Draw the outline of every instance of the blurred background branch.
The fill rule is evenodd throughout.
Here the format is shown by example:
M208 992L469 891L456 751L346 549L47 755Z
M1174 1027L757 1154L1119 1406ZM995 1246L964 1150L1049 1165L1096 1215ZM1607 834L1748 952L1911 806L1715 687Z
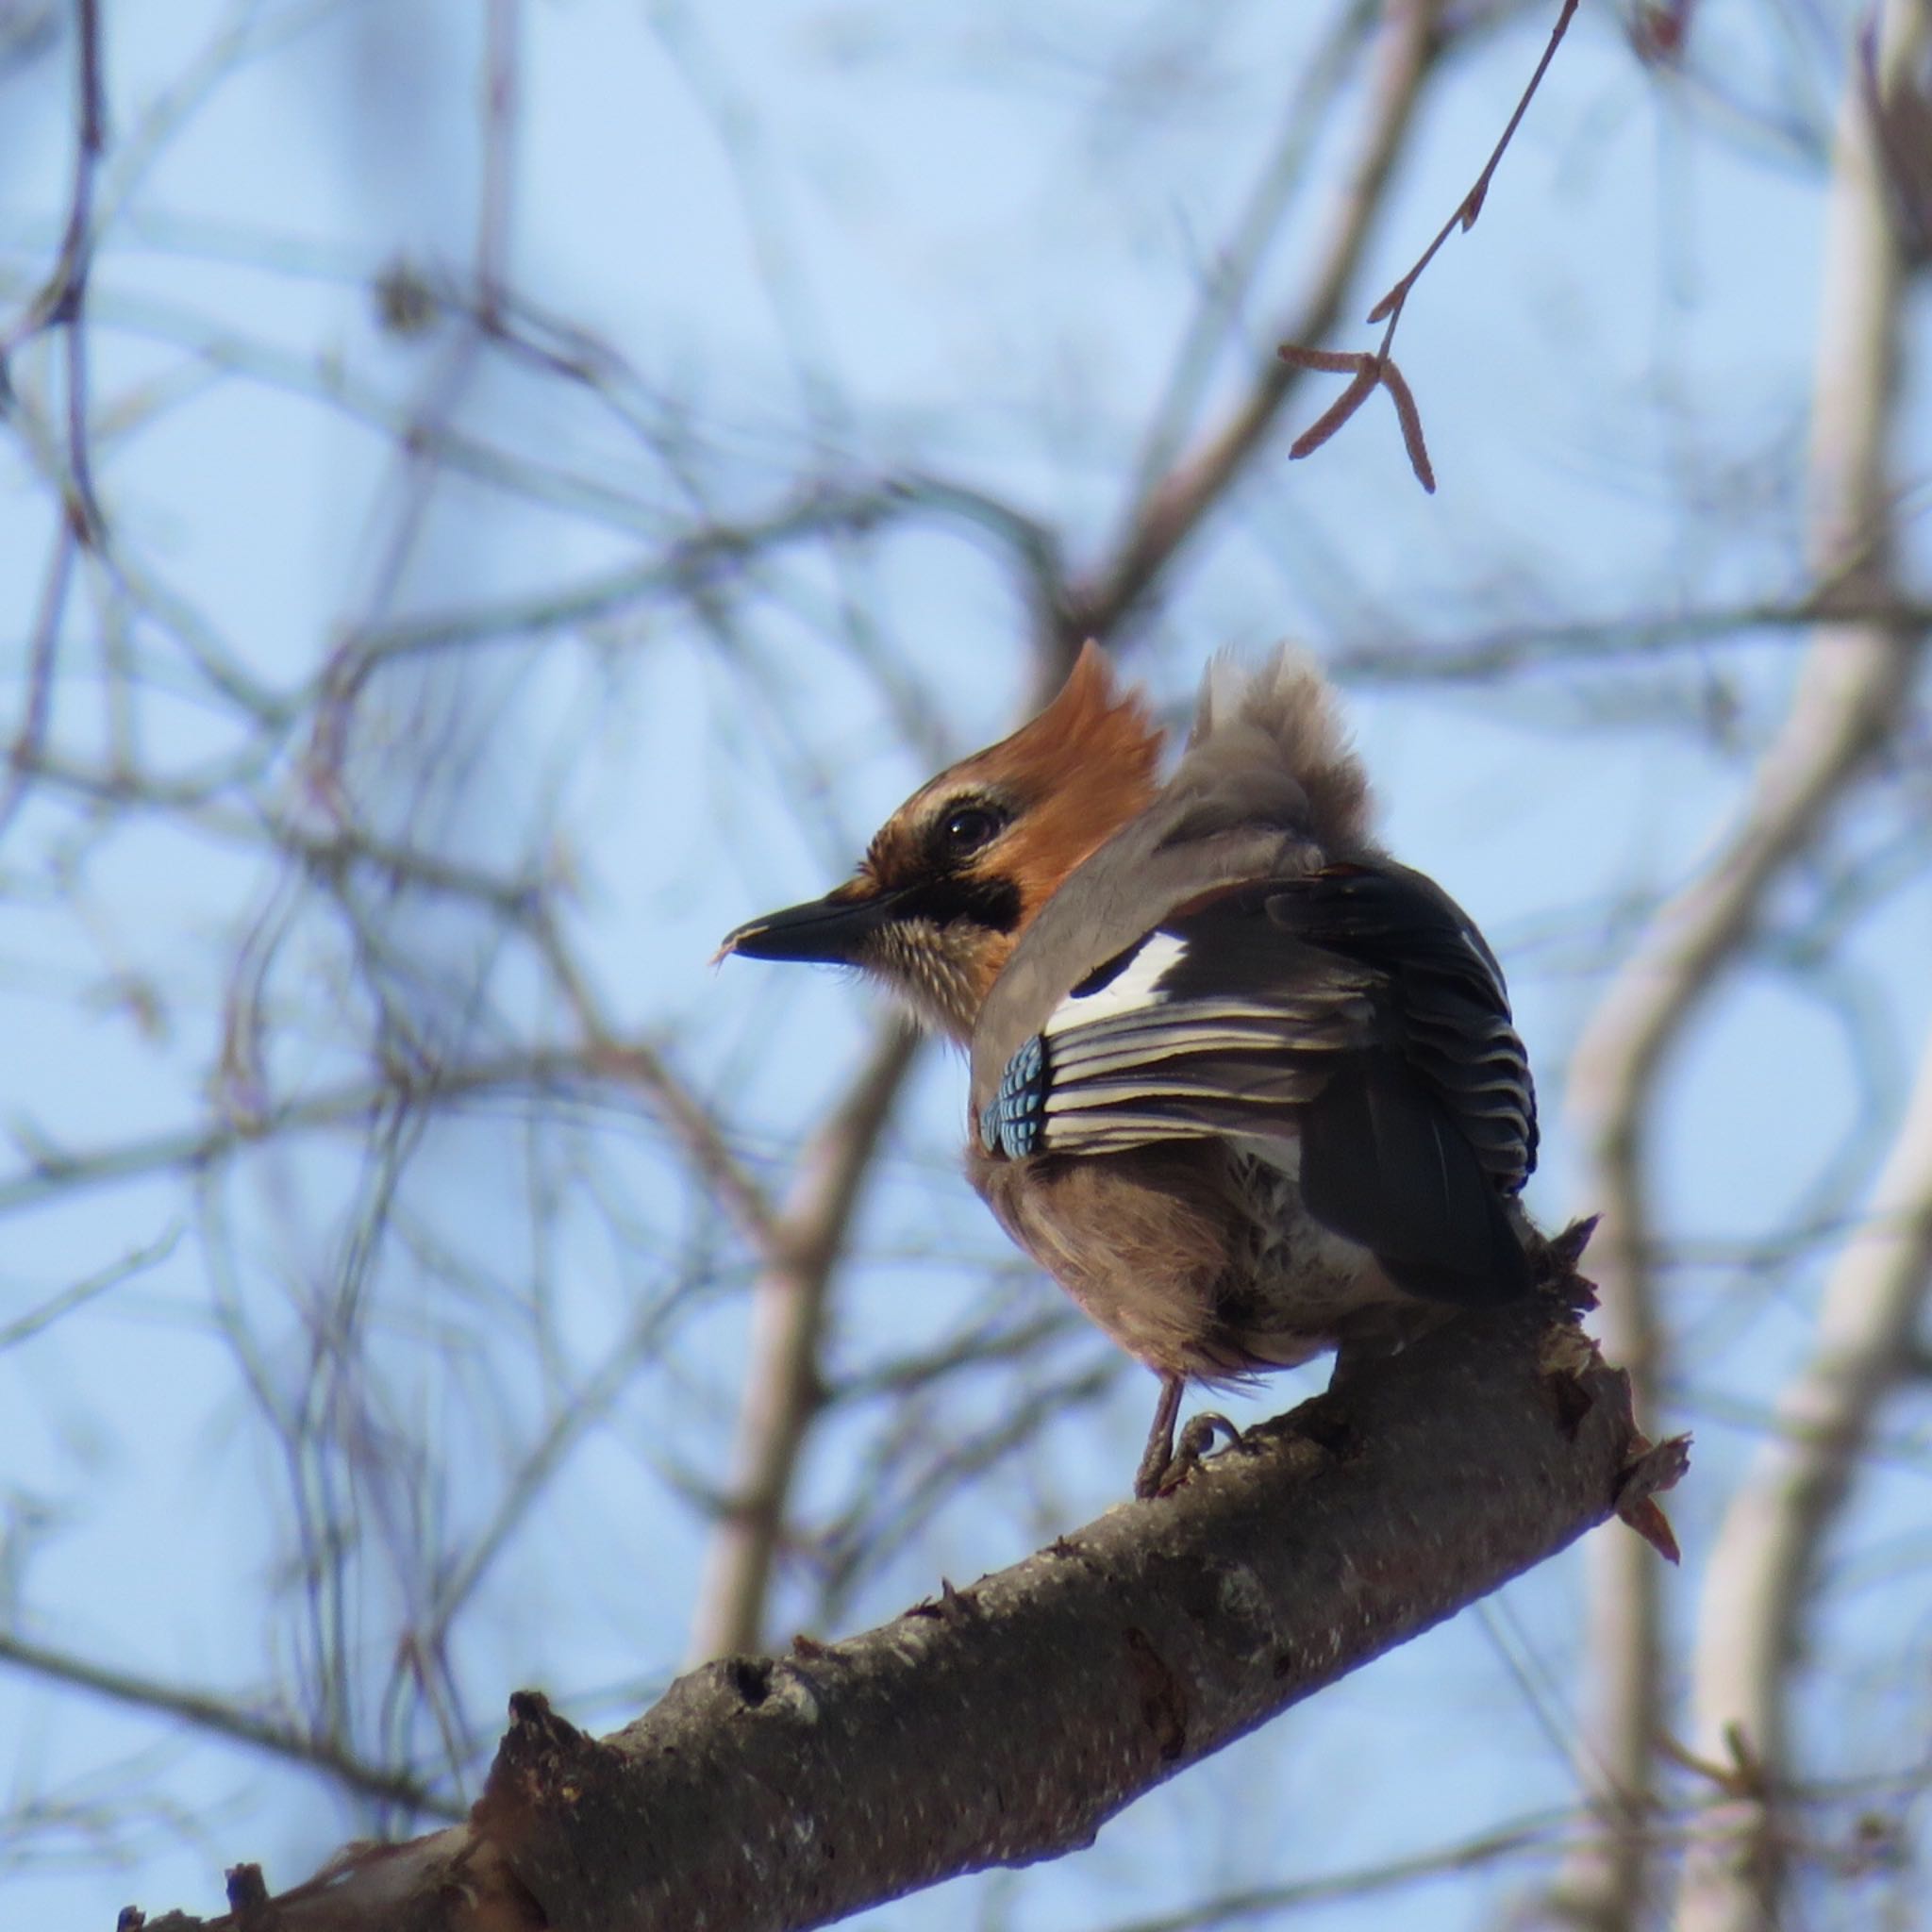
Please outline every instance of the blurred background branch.
M1882 620L1818 625L1797 676L1784 727L1759 756L1740 815L1690 882L1663 905L1625 958L1576 1046L1569 1096L1592 1158L1590 1196L1604 1216L1591 1259L1602 1290L1606 1345L1631 1372L1647 1407L1669 1371L1656 1274L1651 1120L1662 1102L1666 1059L1719 981L1758 944L1761 910L1783 874L1816 850L1824 826L1911 713L1924 628ZM1812 561L1819 582L1883 604L1895 594L1890 436L1898 384L1905 254L1890 216L1873 101L1863 74L1849 75L1834 167L1812 422ZM1606 1538L1595 1544L1590 1640L1592 1711L1586 1736L1602 1813L1614 1828L1571 1863L1557 1894L1579 1924L1613 1932L1640 1925L1651 1874L1646 1814L1656 1807L1657 1756L1672 1720L1660 1578ZM1918 85L1925 49L1923 8L1915 0L1889 10L1887 85ZM1762 1902L1728 1925L1778 1922L1767 1900ZM1722 1724L1744 1724L1762 1707L1730 1710Z
M685 1657L845 1633L1033 1549L1119 1499L1145 1380L1020 1263L957 1175L962 1075L836 977L704 967L746 911L823 891L911 785L1036 705L1092 633L1176 725L1208 655L1300 635L1346 683L1393 850L1444 880L1499 945L1546 1100L1541 1218L1600 1209L1605 1339L1639 1376L1650 1432L1700 1432L1673 1580L1627 1536L1591 1543L1158 1791L1077 1857L962 1882L874 1915L898 1929L1129 1924L1478 1923L1924 1924L1926 1439L1932 1421L1913 1174L1932 987L1924 273L1932 231L1924 0L1614 0L1578 9L1468 233L1415 282L1401 337L1441 488L1424 499L1388 425L1356 425L1293 465L1286 442L1325 406L1276 344L1344 354L1492 152L1563 12L1559 0L1324 0L1302 7L635 8L612 0L192 0L0 4L0 888L6 1081L0 1286L0 1919L103 1920L127 1896L194 1900L237 1855L305 1871L346 1837L419 1829L475 1795L510 1686L535 1682L591 1731L648 1704ZM1227 1398L1237 1417L1277 1410L1321 1384L1320 1366Z

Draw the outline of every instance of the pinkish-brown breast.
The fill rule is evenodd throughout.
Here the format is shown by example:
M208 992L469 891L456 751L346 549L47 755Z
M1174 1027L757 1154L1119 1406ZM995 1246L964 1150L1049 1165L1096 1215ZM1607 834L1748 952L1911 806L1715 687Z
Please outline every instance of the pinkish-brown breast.
M1007 1159L991 1157L974 1141L967 1151L968 1176L1010 1235L1118 1344L1157 1372L1215 1382L1305 1361L1349 1335L1384 1326L1391 1314L1427 1310L1393 1287L1365 1249L1324 1228L1307 1215L1291 1178L1218 1141L1170 1142L1111 1155Z

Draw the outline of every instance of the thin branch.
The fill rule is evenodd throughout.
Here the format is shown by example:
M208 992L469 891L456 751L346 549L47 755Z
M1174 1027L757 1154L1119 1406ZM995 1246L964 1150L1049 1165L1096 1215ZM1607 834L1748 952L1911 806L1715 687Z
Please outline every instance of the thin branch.
M828 1293L891 1108L913 1058L919 1039L895 1019L880 1022L872 1049L839 1105L808 1144L754 1292L752 1325L740 1401L728 1500L707 1554L691 1642L693 1660L757 1647L764 1624L774 1566L785 1531L791 1491L803 1441L825 1397L819 1368L819 1344Z
M1575 13L1579 0L1560 0L1560 9L1541 56L1488 161L1457 208L1412 266L1377 303L1365 319L1372 324L1386 320L1387 326L1378 353L1379 359L1387 360L1395 330L1409 294L1439 251L1457 229L1468 232L1478 219L1495 174L1550 66Z
M514 165L519 116L519 64L520 9L518 0L488 0L483 83L481 161L475 262L476 324L481 330L495 336L502 329L512 234Z
M68 233L63 244L59 291L49 319L63 330L67 363L65 389L68 455L74 497L69 512L80 542L92 548L105 525L93 485L89 446L86 313L88 281L93 256L92 209L95 179L106 143L105 103L99 0L76 0L78 106L75 172Z
M446 647L536 636L556 629L586 625L669 596L694 600L713 584L739 576L753 559L792 544L844 531L863 531L928 501L939 502L942 486L888 480L854 486L811 484L762 517L740 522L713 520L655 550L645 560L539 593L369 625L354 635L348 654L360 679L379 665Z
M1273 354L1257 370L1247 394L1220 427L1139 496L1104 568L1070 591L1056 628L1060 661L1069 661L1086 636L1108 636L1141 607L1161 574L1247 469L1298 380L1300 372ZM1418 101L1441 49L1441 0L1389 0L1369 83L1369 107L1357 160L1342 184L1328 236L1317 254L1309 288L1299 310L1278 333L1293 341L1317 341L1333 327L1360 266L1395 167L1413 129Z
M1467 233L1478 219L1495 174L1550 66L1574 15L1579 0L1560 0L1560 9L1541 56L1489 159L1457 208L1414 263L1368 312L1368 323L1386 322L1381 342L1374 353L1324 352L1309 345L1314 330L1283 344L1277 354L1292 367L1353 375L1341 398L1290 447L1291 458L1306 458L1329 441L1377 387L1386 391L1394 408L1414 473L1424 490L1432 494L1437 485L1424 439L1420 414L1407 383L1391 358L1392 342L1409 294L1443 245L1458 228Z
M1792 635L1826 622L1874 624L1908 639L1932 630L1932 602L1869 587L1836 589L1828 585L1812 593L1666 612L1509 625L1470 638L1440 641L1377 640L1338 646L1324 657L1324 667L1332 676L1348 683L1499 682L1515 675L1652 661L1756 631Z
M584 1041L585 1065L606 1079L641 1086L649 1096L659 1120L684 1148L692 1168L756 1253L768 1259L780 1252L784 1236L763 1190L731 1150L715 1117L673 1072L663 1055L645 1041L620 1040L585 972L565 944L553 918L543 913L533 924L534 938L568 1004Z
M1278 1924L1278 1914L1314 1905L1375 1897L1425 1880L1480 1869L1496 1863L1561 1854L1584 1818L1574 1808L1547 1810L1426 1851L1360 1869L1224 1894L1176 1912L1119 1922L1105 1932L1216 1932L1216 1928L1259 1922L1267 1928Z
M169 1170L203 1173L252 1146L290 1133L369 1125L396 1107L425 1108L522 1092L641 1085L641 1070L662 1076L660 1058L641 1045L615 1049L591 1042L579 1047L523 1049L432 1068L391 1064L379 1078L345 1082L268 1106L258 1112L236 1108L210 1119L102 1147L75 1151L49 1145L29 1146L25 1165L0 1181L0 1214ZM759 1221L755 1189L737 1198L723 1196L754 1232Z
M0 1660L29 1674L84 1690L158 1716L177 1720L209 1735L250 1747L322 1774L349 1792L396 1806L419 1817L460 1819L465 1807L439 1794L410 1774L366 1763L325 1737L311 1737L247 1711L227 1700L184 1690L31 1642L12 1633L0 1632Z
M1276 135L1229 236L1206 268L1190 320L1173 358L1164 393L1153 412L1133 469L1137 495L1147 497L1173 463L1184 438L1191 429L1217 357L1231 333L1307 165L1311 148L1369 41L1381 0L1348 0L1300 74Z
M177 1224L150 1243L137 1248L93 1274L69 1285L0 1327L0 1354L21 1345L82 1307L158 1265L174 1252L182 1231Z
M94 240L92 212L96 176L106 140L99 0L76 0L75 149L66 225L54 269L16 325L0 343L0 411L8 411L13 400L8 364L21 344L43 329L58 329L63 345L66 434L61 515L28 657L27 698L11 749L5 790L0 792L0 832L10 823L26 793L25 767L44 744L52 711L56 662L67 598L78 552L99 546L105 525L93 484L89 443L86 307Z

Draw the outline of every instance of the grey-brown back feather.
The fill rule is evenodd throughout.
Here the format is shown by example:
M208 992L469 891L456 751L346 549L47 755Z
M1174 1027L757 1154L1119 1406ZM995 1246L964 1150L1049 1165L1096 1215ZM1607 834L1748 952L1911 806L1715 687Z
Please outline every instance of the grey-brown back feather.
M1040 1028L1063 994L1096 966L1130 945L1190 899L1247 879L1302 875L1338 858L1374 856L1367 830L1370 799L1366 777L1347 741L1330 689L1306 653L1284 647L1251 673L1225 657L1209 668L1184 758L1152 807L1099 848L1041 908L996 981L978 1018L972 1045L973 1103L975 1112L992 1091L1012 1054Z

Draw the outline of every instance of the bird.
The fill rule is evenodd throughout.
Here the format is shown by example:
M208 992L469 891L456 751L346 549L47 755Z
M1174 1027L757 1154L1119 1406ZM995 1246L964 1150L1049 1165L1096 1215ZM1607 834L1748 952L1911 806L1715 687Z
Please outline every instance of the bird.
M1311 656L1285 645L1249 670L1225 654L1208 667L1185 747L1163 780L1163 737L1142 691L1122 688L1103 649L1089 641L1053 701L1025 725L924 784L881 825L853 876L820 898L746 922L727 935L717 955L858 967L970 1056L966 1174L1008 1234L1113 1341L1160 1378L1159 1398L1134 1484L1142 1498L1174 1487L1202 1446L1175 1457L1174 1428L1187 1385L1224 1388L1337 1351L1393 1350L1454 1315L1529 1295L1541 1240L1519 1199L1539 1148L1534 1082L1497 958L1470 917L1431 878L1396 861L1374 838L1370 788L1330 688Z

